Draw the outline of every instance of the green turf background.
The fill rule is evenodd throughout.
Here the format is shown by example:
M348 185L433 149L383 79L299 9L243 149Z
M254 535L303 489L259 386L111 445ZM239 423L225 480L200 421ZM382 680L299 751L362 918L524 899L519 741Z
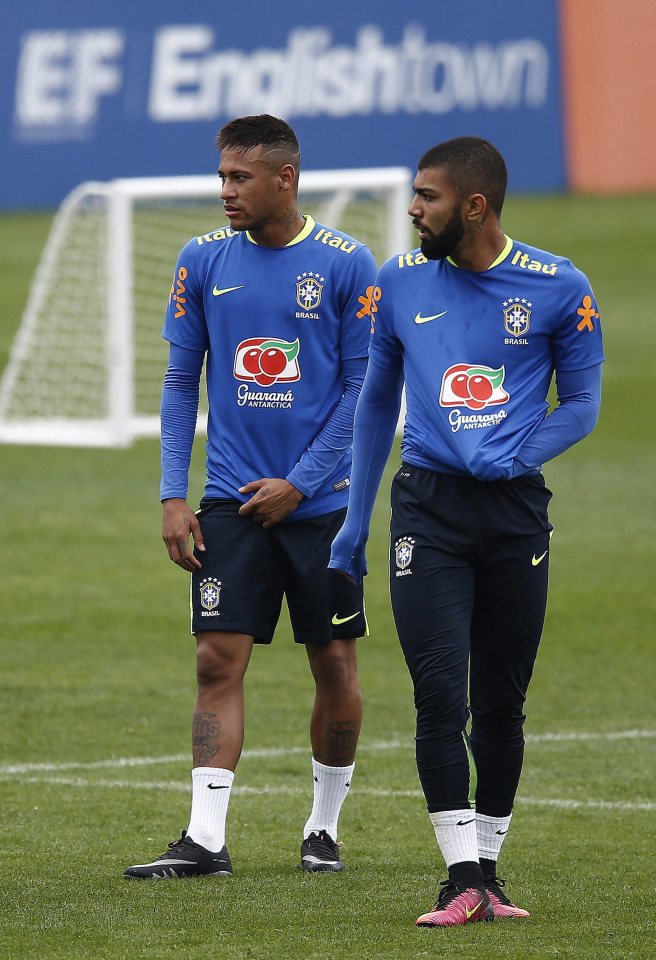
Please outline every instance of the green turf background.
M0 446L2 539L0 589L0 826L3 856L0 905L0 958L54 958L369 958L648 958L654 954L654 663L656 502L654 264L656 260L656 197L615 198L547 197L509 200L504 224L510 235L571 257L590 277L601 306L607 357L602 415L596 433L544 470L554 492L550 607L527 710L527 758L512 830L501 862L513 896L533 912L531 920L446 930L416 930L413 919L431 905L442 870L418 788L413 757L413 713L410 686L392 627L385 575L387 495L395 451L378 499L369 550L368 611L373 635L359 647L366 712L354 786L341 818L340 835L349 869L342 875L304 876L298 866L298 846L311 792L307 726L312 694L304 653L292 644L284 621L272 649L256 649L247 680L246 750L231 803L228 839L236 870L233 880L131 885L120 877L124 866L160 853L187 823L189 722L193 695L193 642L187 633L187 578L167 560L160 538L158 443L144 440L121 452ZM0 215L0 369L20 319L30 279L49 228L50 215ZM202 491L202 444L196 444L191 497L197 501ZM87 766L133 757L174 758L143 766ZM65 769L11 771L12 764L69 764ZM545 734L591 735L589 739L539 740ZM266 749L283 748L279 755L252 756Z

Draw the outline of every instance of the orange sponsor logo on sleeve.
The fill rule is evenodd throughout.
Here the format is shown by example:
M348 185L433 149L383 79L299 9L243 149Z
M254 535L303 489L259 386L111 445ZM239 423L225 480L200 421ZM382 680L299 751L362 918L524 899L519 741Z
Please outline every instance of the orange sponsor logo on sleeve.
M591 333L594 329L594 320L599 318L599 313L595 308L591 297L586 294L583 299L582 306L579 307L576 312L582 318L577 324L577 331L582 332L585 328Z
M378 301L380 301L382 294L381 288L378 286L371 285L367 287L364 295L358 298L358 302L362 305L360 310L356 314L357 319L365 316L369 316L371 321L371 332L374 332L375 314L378 310Z
M185 309L186 299L185 295L186 291L185 281L188 275L188 271L186 267L180 266L178 270L177 275L171 287L169 298L169 306L173 301L176 305L175 320L185 315L186 311Z

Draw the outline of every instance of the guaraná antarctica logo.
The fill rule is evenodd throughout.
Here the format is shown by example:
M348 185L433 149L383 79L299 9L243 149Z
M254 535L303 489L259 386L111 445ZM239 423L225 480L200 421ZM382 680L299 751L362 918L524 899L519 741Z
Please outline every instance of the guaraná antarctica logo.
M269 386L278 382L292 382L300 380L301 374L298 359L300 344L298 339L292 342L272 338L258 337L242 341L237 347L234 360L234 377L239 380L255 382L261 386Z

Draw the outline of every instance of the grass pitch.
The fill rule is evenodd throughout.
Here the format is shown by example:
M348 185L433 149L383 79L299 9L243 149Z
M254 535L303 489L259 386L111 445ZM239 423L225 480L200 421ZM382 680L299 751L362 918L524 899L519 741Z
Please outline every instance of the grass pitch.
M298 865L300 832L309 809L311 784L307 727L312 695L306 659L283 623L271 649L256 649L247 678L247 732L227 826L235 878L152 884L123 881L122 868L161 852L186 824L189 806L189 723L193 699L194 641L187 635L186 576L169 562L161 543L157 443L145 440L124 451L0 447L0 475L3 510L0 766L3 855L1 957L8 960L224 957L233 960L447 957L451 960L544 960L548 958L645 958L653 956L654 720L654 562L656 454L652 421L654 331L651 282L656 197L610 199L558 198L510 199L504 224L511 235L569 256L590 276L601 306L607 356L602 416L595 434L544 469L554 496L550 602L544 637L528 701L526 762L513 825L500 865L514 899L532 911L531 920L444 930L415 929L414 918L431 905L443 874L414 769L412 692L391 622L385 572L389 481L397 454L381 487L369 549L368 610L373 635L359 645L365 716L354 784L339 825L347 871L340 875L304 876ZM0 367L4 361L51 218L32 214L0 217L2 300L0 316ZM202 444L196 445L191 496L198 500L202 489Z

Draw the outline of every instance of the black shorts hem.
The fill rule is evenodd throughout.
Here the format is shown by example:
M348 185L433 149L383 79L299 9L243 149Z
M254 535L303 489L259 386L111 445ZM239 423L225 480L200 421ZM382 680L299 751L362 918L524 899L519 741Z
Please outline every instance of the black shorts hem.
M241 624L230 624L223 621L219 623L204 623L199 627L192 626L192 636L198 633L211 632L226 632L242 634L248 636L253 636L255 644L271 644L273 639L273 634L267 628L253 629L252 627Z

